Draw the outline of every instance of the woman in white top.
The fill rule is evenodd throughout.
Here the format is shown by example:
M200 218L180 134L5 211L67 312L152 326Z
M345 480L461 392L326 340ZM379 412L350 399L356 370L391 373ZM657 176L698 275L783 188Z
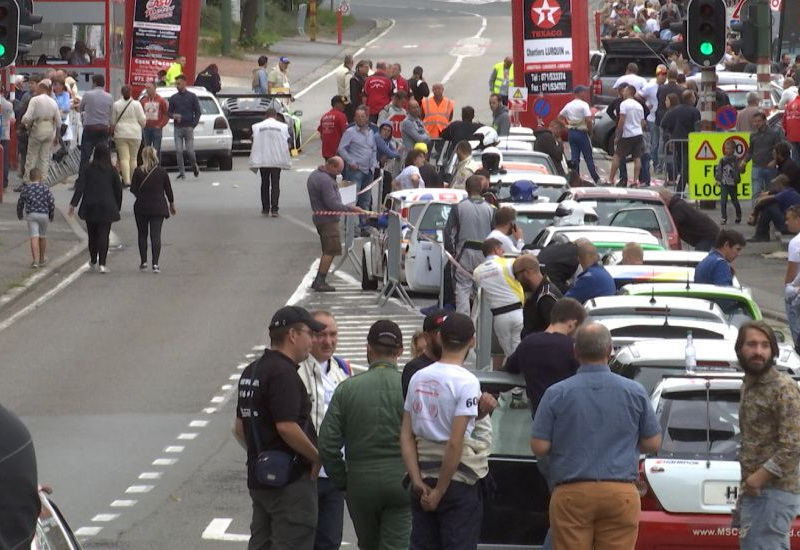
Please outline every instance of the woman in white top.
M137 156L142 137L142 130L147 122L141 103L131 98L131 87L125 84L121 89L122 98L113 103L111 115L111 126L118 156L118 162L124 187L130 187L132 175L137 166Z
M406 158L406 166L395 179L392 186L394 190L418 188L425 188L425 183L421 176L419 168L425 164L426 160L426 155L424 151L417 149L413 149L408 154Z

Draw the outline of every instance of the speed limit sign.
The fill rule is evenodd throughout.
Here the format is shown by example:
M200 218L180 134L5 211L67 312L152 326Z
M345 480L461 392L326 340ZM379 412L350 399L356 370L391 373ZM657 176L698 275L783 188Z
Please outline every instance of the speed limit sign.
M346 0L340 0L338 7L338 10L341 14L345 15L349 14L350 10L349 2Z

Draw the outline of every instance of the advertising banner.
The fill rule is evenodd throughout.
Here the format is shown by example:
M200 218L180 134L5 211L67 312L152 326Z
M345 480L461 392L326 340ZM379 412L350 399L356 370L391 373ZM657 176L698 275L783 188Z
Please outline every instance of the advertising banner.
M131 84L135 86L142 86L148 82L154 80L161 69L166 70L178 54L181 26L182 0L135 0L132 47L131 52Z
M570 93L573 87L573 61L575 56L573 50L571 0L524 0L523 9L523 30L524 68L525 84L531 94Z

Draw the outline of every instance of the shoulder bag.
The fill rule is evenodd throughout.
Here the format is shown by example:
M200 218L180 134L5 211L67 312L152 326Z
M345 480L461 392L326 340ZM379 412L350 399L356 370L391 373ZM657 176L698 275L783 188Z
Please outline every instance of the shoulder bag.
M254 475L260 484L270 487L283 487L290 482L293 469L298 460L297 455L281 450L268 450L262 451L261 441L257 430L257 418L255 414L255 392L253 388L250 399L251 419L250 423L257 456L253 469ZM260 360L254 365L251 383L257 380L258 368L260 364Z
M117 118L113 125L109 128L109 134L113 136L114 130L115 128L118 123L127 110L130 105L134 100L130 98L124 108Z

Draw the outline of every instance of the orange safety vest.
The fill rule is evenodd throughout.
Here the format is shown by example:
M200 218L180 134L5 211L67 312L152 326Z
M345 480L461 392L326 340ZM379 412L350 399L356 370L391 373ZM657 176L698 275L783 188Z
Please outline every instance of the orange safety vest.
M438 138L441 132L449 125L454 109L454 103L450 98L443 97L441 104L437 104L432 96L422 99L422 106L425 116L423 123L427 131L431 138Z

